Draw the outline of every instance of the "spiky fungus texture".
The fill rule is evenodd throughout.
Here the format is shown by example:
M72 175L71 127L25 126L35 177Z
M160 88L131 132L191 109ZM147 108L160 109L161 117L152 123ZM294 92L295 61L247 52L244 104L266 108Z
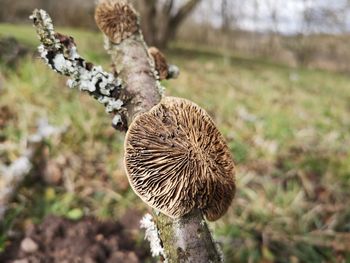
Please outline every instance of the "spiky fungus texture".
M221 217L227 210L230 205L235 192L234 165L228 148L223 137L208 114L196 104L188 100L172 97L165 97L160 103L147 112L137 116L130 126L125 139L125 166L130 183L135 192L149 205L159 210L170 217L178 218L197 208L201 209L208 220L213 221Z
M109 39L112 43L118 44L125 39L129 37L139 30L139 26L138 17L136 11L132 8L130 4L123 0L102 0L97 6L95 12L95 19L96 23L100 29Z

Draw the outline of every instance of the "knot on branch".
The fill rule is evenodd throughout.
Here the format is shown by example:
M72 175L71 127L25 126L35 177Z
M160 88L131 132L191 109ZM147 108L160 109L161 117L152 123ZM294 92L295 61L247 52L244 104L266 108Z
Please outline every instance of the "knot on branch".
M136 12L131 5L126 2L122 0L105 0L98 4L96 8L95 15L95 19L97 24L100 29L109 39L112 43L118 44L135 33L139 31L139 25L138 16Z

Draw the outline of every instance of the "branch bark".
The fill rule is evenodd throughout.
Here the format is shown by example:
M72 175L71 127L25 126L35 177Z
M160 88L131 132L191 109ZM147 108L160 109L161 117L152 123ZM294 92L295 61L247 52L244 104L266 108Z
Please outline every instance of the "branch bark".
M157 72L155 70L154 62L147 50L147 46L144 41L140 30L117 44L106 38L105 46L111 57L116 70L115 75L111 77L108 73L104 72L101 67L97 67L85 62L76 52L76 47L71 37L64 36L54 32L51 20L44 10L35 10L32 17L42 45L39 49L44 59L53 70L72 78L72 82L82 90L87 92L100 101L104 99L109 102L105 103L106 108L112 101L120 100L122 104L117 107L112 107L110 112L120 116L122 123L121 127L125 129L132 121L135 116L150 109L160 101L162 96L162 88L158 80ZM162 242L167 261L172 262L221 262L220 255L200 211L195 211L181 218L174 220L156 212L154 217L159 229L159 235ZM90 76L96 67L98 71L97 80L95 75ZM86 75L86 83L81 80ZM57 63L57 59L63 63ZM108 92L103 91L107 87Z
M199 210L195 210L190 213L178 219L172 219L160 213L155 218L156 223L159 230L159 234L162 241L165 253L169 262L223 262L222 256L212 237L206 222L203 217L201 212Z

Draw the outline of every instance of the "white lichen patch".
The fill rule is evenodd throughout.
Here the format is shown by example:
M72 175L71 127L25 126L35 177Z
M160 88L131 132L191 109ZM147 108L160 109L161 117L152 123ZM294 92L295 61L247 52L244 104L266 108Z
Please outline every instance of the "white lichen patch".
M49 15L44 10L40 9L39 11L42 19L43 20L43 24L49 33L50 32L54 31L54 29L52 21Z
M45 48L44 45L39 45L38 50L40 57L44 60L47 65L49 61L48 62L47 56L48 52Z
M178 78L179 74L180 76L180 69L175 65L172 64L168 66L168 70L169 74L171 77L171 78L175 79Z
M120 110L123 104L123 102L119 99L117 99L117 100L113 98L109 100L106 106L106 111L107 113L111 113L111 112Z
M98 102L100 102L102 104L108 104L108 103L110 99L109 97L105 96L100 96L99 98L98 96L98 100L97 98Z
M56 127L49 124L47 119L43 118L41 119L39 119L37 123L37 133L30 136L28 140L31 142L32 142L36 143L41 141L52 136L65 132L66 128L67 127Z
M41 25L36 27L37 33L40 40L43 44L51 46L55 48L59 48L60 44L58 40L56 39L53 24L51 19L49 15L45 11L40 9L39 11L37 8L29 18L34 22L35 26L36 25L40 24Z
M112 125L115 126L116 126L120 123L122 123L121 115L117 114L113 117L112 121Z
M145 229L145 239L147 239L150 243L151 253L153 257L160 256L164 257L165 261L166 262L167 262L165 254L164 249L161 244L161 242L159 236L158 229L156 225L153 220L152 216L149 214L147 214L141 219L140 224L141 228Z
M104 71L101 66L95 66L91 69L87 69L85 63L80 60L71 60L67 58L61 53L55 54L51 61L47 58L48 52L42 44L39 48L40 55L50 67L56 71L65 75L73 77L67 81L67 85L71 88L78 88L82 91L86 91L90 93L94 93L95 96L99 94L98 101L106 106L106 112L110 113L121 109L123 102L110 96L115 88L121 89L121 80L115 79L113 75ZM79 58L75 51L71 55L72 57Z
M55 70L61 72L65 74L71 74L74 72L74 68L72 62L66 59L63 54L58 54L53 58L53 62L54 68Z
M29 172L32 166L32 165L27 156L23 156L19 158L10 165L6 167L1 167L1 171L3 175L3 179L4 178L9 180L13 178L17 178Z
M160 80L159 82L158 79L156 83L158 91L162 98L164 96L165 92L165 88L162 84L161 86Z

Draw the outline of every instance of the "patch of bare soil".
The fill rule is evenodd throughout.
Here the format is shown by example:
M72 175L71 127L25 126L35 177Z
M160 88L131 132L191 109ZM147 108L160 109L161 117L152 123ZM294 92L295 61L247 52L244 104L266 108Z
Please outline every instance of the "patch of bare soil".
M138 222L132 214L130 220L126 218L121 220L121 222L101 222L92 218L86 218L79 221L72 221L54 216L49 216L39 225L32 226L26 231L25 236L18 240L14 240L0 256L0 262L9 263L24 263L51 262L55 263L76 262L92 263L109 262L126 262L124 263L152 262L148 245L138 234L138 230L130 228L130 222L135 222L138 228Z

